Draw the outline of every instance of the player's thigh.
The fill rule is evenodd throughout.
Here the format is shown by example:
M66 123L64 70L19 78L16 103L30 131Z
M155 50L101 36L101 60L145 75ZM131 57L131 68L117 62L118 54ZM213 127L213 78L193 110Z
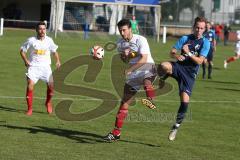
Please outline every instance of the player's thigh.
M29 79L35 83L35 85L38 81L41 75L40 76L41 73L39 71L39 67L34 66L30 66L28 69L28 72L26 73L27 79Z
M33 90L34 88L35 82L29 78L27 76L27 87L29 90Z
M152 77L148 77L143 80L143 85L146 86L152 86L152 84L154 81L156 77L157 76L150 76Z
M53 79L51 67L49 66L46 66L42 67L41 71L41 75L40 79L45 82L49 84L52 84L53 83Z
M122 103L125 103L130 104L133 97L137 92L137 90L128 84L126 83L124 87L124 91L122 99Z

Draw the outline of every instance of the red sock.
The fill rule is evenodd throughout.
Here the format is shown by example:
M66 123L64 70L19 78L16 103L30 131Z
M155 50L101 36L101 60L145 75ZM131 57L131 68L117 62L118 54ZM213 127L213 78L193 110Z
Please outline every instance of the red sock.
M32 108L33 96L33 90L29 90L28 87L26 93L26 98L28 109L29 110L33 109Z
M236 60L235 59L234 57L231 57L227 59L227 63L229 63Z
M115 135L119 135L121 133L121 129L123 125L124 120L127 116L128 112L128 109L123 109L121 106L117 114L115 124L115 129L111 132Z
M53 88L48 87L47 90L47 94L45 103L46 105L51 102L51 99L53 95Z
M154 89L152 85L146 85L145 87L144 85L144 89L146 93L146 96L151 99L154 99L155 95L155 93Z

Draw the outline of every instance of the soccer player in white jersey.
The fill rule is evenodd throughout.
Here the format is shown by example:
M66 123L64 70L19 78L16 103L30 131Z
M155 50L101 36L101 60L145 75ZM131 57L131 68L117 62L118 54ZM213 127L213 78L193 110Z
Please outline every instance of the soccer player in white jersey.
M115 141L120 139L121 129L123 125L124 119L127 117L129 104L132 102L133 96L137 93L141 86L143 86L146 93L147 99L142 99L142 103L151 109L157 108L152 101L155 95L153 86L152 84L156 76L156 70L154 61L151 55L150 49L146 38L142 36L138 35L132 33L131 24L130 20L126 19L122 19L122 20L118 22L118 28L120 33L122 37L117 43L117 48L122 60L129 63L129 68L125 70L126 80L124 88L124 94L122 98L121 103L116 118L115 124L115 128L103 138L105 141L110 142Z
M58 47L53 41L50 37L46 36L46 24L43 22L39 22L36 26L36 31L37 35L33 37L28 38L26 42L22 45L20 50L20 54L24 62L27 69L28 70L26 74L27 78L27 83L26 98L28 109L26 113L26 115L32 115L32 110L33 94L34 86L38 81L39 79L47 83L47 94L45 104L48 113L51 114L52 112L52 106L51 99L53 95L53 80L51 66L50 68L51 62L51 54L53 54L56 60L56 67L59 68L61 64L60 62L59 55L56 51ZM28 59L27 52L29 52L29 57Z
M235 55L230 57L225 60L224 61L224 68L226 69L228 65L230 62L234 62L236 60L240 58L240 30L238 30L237 33L237 42L235 46Z

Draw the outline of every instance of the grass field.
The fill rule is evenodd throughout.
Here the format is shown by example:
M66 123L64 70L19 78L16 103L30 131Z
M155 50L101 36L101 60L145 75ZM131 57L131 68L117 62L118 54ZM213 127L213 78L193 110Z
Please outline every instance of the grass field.
M0 53L1 57L0 62L0 129L0 160L63 160L67 159L72 160L88 160L96 159L100 160L123 159L127 160L134 159L154 160L158 159L167 160L235 160L240 158L240 138L239 134L240 114L240 76L239 61L230 64L228 69L223 69L223 60L228 56L233 55L234 48L232 44L226 47L221 44L217 47L217 51L214 62L213 80L201 80L201 71L196 83L191 100L189 113L188 117L179 130L176 141L172 142L168 141L167 137L171 126L174 121L174 115L178 109L179 103L177 84L173 79L166 80L174 87L171 91L156 98L156 103L158 107L156 110L150 110L141 105L138 100L135 106L130 107L129 116L124 126L120 141L112 144L102 142L101 137L108 133L113 127L115 116L119 103L114 110L98 118L83 122L79 121L66 121L59 118L54 114L50 116L47 114L44 105L44 100L46 88L44 82L39 82L35 88L34 110L33 114L30 118L23 113L26 111L26 103L24 98L26 85L24 72L26 72L24 65L19 54L19 48L24 41L30 36L35 35L34 31L28 30L15 30L9 29L4 31L4 36L0 38ZM55 41L59 46L59 51L62 63L80 55L88 54L89 48L94 44L104 45L107 41L115 41L117 37L111 37L100 34L91 35L90 40L82 41L82 35L78 33L66 33L59 35ZM111 61L114 51L110 52L106 52L103 61L103 67L95 82L84 82L83 77L87 67L83 66L75 70L66 78L65 83L92 88L98 90L107 92L120 99L111 81ZM80 95L74 95L64 94L56 92L54 98L54 105L58 104L62 98L71 98L75 99L71 107L71 111L75 113L80 113L96 108L101 101ZM153 57L158 64L161 61L168 60L168 52L176 39L169 39L167 44L157 43L150 39L149 41Z

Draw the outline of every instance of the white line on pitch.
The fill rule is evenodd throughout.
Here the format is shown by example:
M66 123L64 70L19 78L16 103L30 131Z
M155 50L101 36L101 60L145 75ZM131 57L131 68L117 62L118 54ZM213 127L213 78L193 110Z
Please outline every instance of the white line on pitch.
M57 100L65 100L82 101L86 100L89 101L102 101L102 99L92 98L76 98L66 97L68 98L60 97L55 97L52 99ZM204 100L191 100L190 103L240 103L240 101L227 101L211 100L210 101ZM0 99L24 99L27 97L15 96L0 96ZM154 100L155 102L164 103L175 103L180 101L177 100ZM108 101L119 101L121 100L105 99L103 100ZM34 97L34 99L45 99L45 97ZM140 98L135 99L138 101L140 101Z

